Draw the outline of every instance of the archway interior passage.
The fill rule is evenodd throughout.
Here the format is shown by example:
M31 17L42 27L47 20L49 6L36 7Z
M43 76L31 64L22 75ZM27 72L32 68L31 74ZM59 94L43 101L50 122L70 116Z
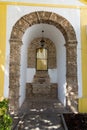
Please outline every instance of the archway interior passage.
M77 93L77 69L76 52L76 45L77 41L76 40L76 36L74 30L72 26L66 19L61 16L58 15L54 13L49 12L39 11L40 12L36 12L29 14L28 14L24 16L19 20L17 22L13 27L10 40L10 60L10 75L12 78L11 77L9 81L10 83L10 102L11 106L16 106L14 105L15 103L17 107L13 109L18 109L19 107L19 96L20 90L21 90L21 94L23 90L24 89L20 89L19 89L21 85L20 81L22 73L21 75L20 70L20 57L22 57L22 55L21 50L23 53L24 49L22 46L22 44L25 45L22 42L23 35L25 35L26 31L26 29L31 28L30 26L36 24L34 25L41 23L53 25L59 30L62 32L62 38L64 35L66 46L66 70L65 68L66 74L66 80L65 85L67 82L67 90L69 93L69 95L67 98L68 101L69 99L72 105L72 100L74 100L74 99L71 94L72 91L74 91L75 96ZM71 92L69 92L70 88L69 90L68 88L71 87ZM13 102L13 97L15 98L15 102ZM20 102L24 101L23 100L22 97ZM17 91L16 96L15 94L15 90ZM16 82L15 84L13 81L14 79ZM55 37L56 39L56 35L59 36L56 33ZM63 45L62 50L64 46L64 42ZM71 55L72 53L74 54L73 56ZM14 65L16 65L15 68L14 67ZM13 67L14 69L15 71L13 71ZM15 48L16 50L16 51L14 50ZM59 54L59 55L63 55L61 54ZM62 62L61 60L60 64ZM62 73L64 71L63 69ZM72 82L73 80L74 82L74 83ZM61 45L63 44L58 44ZM15 87L16 89L13 88ZM54 43L56 43L55 41ZM58 55L57 53L57 57ZM60 70L62 70L61 68ZM74 90L73 88L74 86ZM46 36L47 38L47 35ZM21 60L22 62L22 59ZM60 65L61 67L61 64ZM63 87L64 89L64 86Z
M26 81L27 83L32 83L34 75L35 75L36 71L36 64L35 66L36 60L35 62L36 55L33 53L37 51L36 50L32 50L34 47L35 45L38 49L39 45L39 38L37 37L41 37L41 33L40 33L42 28L44 28L45 32L44 37L48 37L44 39L47 39L47 43L51 48L50 51L51 51L51 55L50 56L54 58L54 60L51 59L52 63L48 68L49 68L48 71L50 78L50 82L53 83L57 83L58 85L58 97L63 104L65 105L66 98L65 96L66 90L65 92L66 84L66 76L65 78L66 72L66 50L65 45L64 47L65 42L64 38L62 34L58 29L51 25L43 24L36 24L38 25L34 25L28 29L27 30L24 35L23 38L22 53L21 51L22 56L21 63L21 89L21 98L23 101L23 97L22 92L23 90L25 94L25 87L22 87L26 85ZM24 76L24 68L26 62L26 64L25 71L27 69ZM54 51L52 50L55 46L56 52L52 52ZM28 55L28 49L26 48L30 48L29 52L31 52ZM26 61L26 59L29 59L29 61ZM32 40L34 36L34 38L36 39ZM25 81L25 85L22 85L24 83ZM53 44L53 47L50 45ZM56 53L56 57L54 57L52 56L55 56ZM21 100L20 99L20 104L21 102ZM48 40L49 37L50 40ZM38 29L38 34L37 32ZM32 54L32 59L31 57ZM56 64L55 62L56 59ZM55 36L56 34L56 38ZM25 62L24 60L25 58ZM25 79L26 76L26 80ZM61 92L62 90L62 94ZM25 48L27 49L24 49Z

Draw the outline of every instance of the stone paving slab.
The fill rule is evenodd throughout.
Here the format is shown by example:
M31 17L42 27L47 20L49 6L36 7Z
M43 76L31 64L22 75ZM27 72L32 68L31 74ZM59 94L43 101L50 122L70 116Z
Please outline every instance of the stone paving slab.
M52 99L54 100L46 99L48 100L44 99L43 100L41 99L26 99L23 104L20 110L19 111L19 115L20 115L17 120L18 121L18 125L17 123L16 126L14 130L64 130L62 123L61 117L61 113L69 113L69 111L58 101L60 100L54 99L56 100Z
M63 123L62 125L62 120L60 114L58 114L52 113L54 114L50 113L47 113L43 114L35 114L37 115L32 114L28 115L30 114L25 115L24 119L19 121L18 128L18 130L64 130Z
M46 112L44 113L48 112L47 113L51 111L51 112L64 113L69 113L69 111L63 106L59 100L55 99L51 100L53 99L50 100L50 99L45 100L47 99L29 99L31 100L27 99L26 99L22 106L20 110L20 112L28 113L31 112L29 113L35 112L33 113L37 112L35 113L40 112Z

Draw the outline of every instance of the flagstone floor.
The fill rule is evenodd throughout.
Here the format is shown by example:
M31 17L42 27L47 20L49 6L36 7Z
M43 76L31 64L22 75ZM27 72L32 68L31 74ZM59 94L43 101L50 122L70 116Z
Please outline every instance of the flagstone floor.
M14 126L13 130L64 130L63 124L62 123L61 114L64 113L69 113L69 111L63 106L59 100L55 99L46 99L48 100L40 98L38 99L26 99L23 104L21 108L20 109L19 113L20 117L18 117L18 121L16 116L13 118L17 120L17 123L15 123L15 128Z
M40 98L36 99L26 99L23 104L20 110L20 112L29 113L36 113L34 112L39 113L46 112L44 113L48 112L53 111L51 112L64 113L69 113L69 112L63 105L59 100L55 99L47 99Z

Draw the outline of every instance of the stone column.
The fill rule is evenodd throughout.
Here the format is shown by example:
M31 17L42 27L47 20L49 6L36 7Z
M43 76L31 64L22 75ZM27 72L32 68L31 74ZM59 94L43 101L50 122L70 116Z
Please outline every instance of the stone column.
M77 41L71 40L72 41L68 41L65 46L66 46L66 75L67 89L66 87L67 91L66 97L67 101L67 106L70 110L74 112L77 111L77 105L78 107L77 102L78 104L77 100L78 90L77 73Z
M18 112L19 106L19 99L20 95L19 97L20 83L20 64L21 54L20 56L22 41L13 39L12 39L10 41L10 59L9 74L9 107L11 112Z

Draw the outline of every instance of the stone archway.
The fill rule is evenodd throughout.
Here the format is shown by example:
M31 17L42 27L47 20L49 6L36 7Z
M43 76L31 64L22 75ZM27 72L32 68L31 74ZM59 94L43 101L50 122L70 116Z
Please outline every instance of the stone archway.
M35 12L28 14L27 14L19 19L13 27L12 30L10 40L10 59L9 76L9 96L10 106L10 110L17 112L19 108L19 99L20 79L20 56L21 56L20 52L22 44L22 37L26 30L26 29L35 24L44 23L48 24L53 25L59 29L62 33L65 39L66 43L65 45L66 49L66 71L67 95L66 93L67 101L67 107L69 107L71 109L75 108L76 110L77 108L77 94L78 90L77 75L77 42L76 35L74 29L71 24L70 24L68 20L61 16L52 12L38 11L39 12Z

